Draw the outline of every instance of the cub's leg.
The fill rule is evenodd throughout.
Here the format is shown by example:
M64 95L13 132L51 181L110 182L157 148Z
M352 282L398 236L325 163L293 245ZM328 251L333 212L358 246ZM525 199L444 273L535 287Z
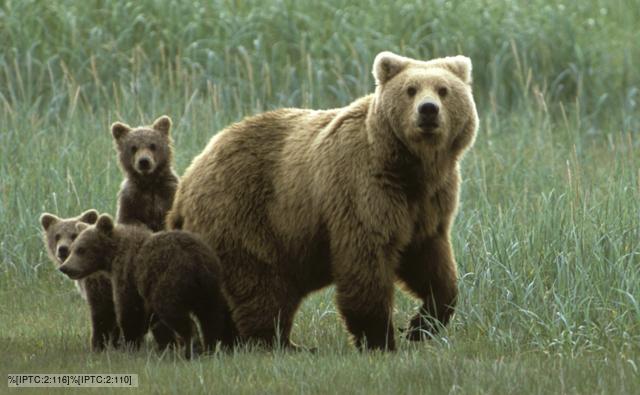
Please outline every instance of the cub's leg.
M120 331L117 322L110 280L105 277L91 277L84 280L84 286L90 310L92 327L91 344L92 351L100 351L104 349L110 341L115 348L119 345Z

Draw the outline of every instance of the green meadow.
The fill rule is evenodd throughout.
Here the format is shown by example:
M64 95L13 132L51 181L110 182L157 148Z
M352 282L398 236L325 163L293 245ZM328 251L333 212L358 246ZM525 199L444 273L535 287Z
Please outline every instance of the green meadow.
M138 373L140 393L329 394L511 394L640 394L640 155L640 0L589 0L559 4L549 1L315 1L204 1L0 0L0 383L0 393L63 393L65 389L10 389L2 382L8 373ZM350 342L333 302L331 287L306 300L296 318L292 339L317 353L245 348L187 361L174 352L158 353L150 342L136 354L112 349L99 354L90 352L88 309L71 282L55 271L44 250L38 216L44 211L72 217L89 207L113 214L121 180L109 127L117 119L135 125L151 123L161 113L172 116L176 169L180 175L215 132L247 115L281 107L331 108L343 106L374 89L371 67L375 54L386 49L421 60L463 53L473 60L474 94L481 121L476 143L462 162L463 183L459 213L452 232L459 269L459 304L453 322L434 339L418 344L399 339L397 353L359 353ZM405 326L419 303L398 290L394 318L397 327ZM131 390L99 387L75 392L120 393Z

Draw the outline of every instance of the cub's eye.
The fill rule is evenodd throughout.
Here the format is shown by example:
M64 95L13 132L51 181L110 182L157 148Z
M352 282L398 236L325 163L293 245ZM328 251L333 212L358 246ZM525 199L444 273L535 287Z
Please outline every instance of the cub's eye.
M151 151L155 151L156 149L156 145L153 143L152 142L149 146L149 148Z
M442 98L444 98L448 93L448 89L445 87L440 87L438 90L438 95Z
M409 87L407 90L407 92L408 96L413 97L417 93L417 89L414 87Z
M134 145L135 146L131 146L131 152L134 153L137 151L138 147Z
M76 239L78 235L75 233L71 235L71 239L72 241Z
M80 247L76 249L75 252L78 255L82 255L86 253L86 249L82 247Z
M59 241L61 237L61 236L60 234L56 234L55 237L55 241Z

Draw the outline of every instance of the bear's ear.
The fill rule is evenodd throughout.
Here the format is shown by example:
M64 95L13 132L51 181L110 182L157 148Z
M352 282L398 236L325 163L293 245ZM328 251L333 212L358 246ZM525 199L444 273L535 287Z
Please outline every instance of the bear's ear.
M80 233L81 232L88 228L89 226L87 223L83 222L77 222L75 226L77 231Z
M432 61L428 62L436 66L444 68L451 72L462 80L466 84L472 84L472 64L471 59L465 56L459 55L457 56L447 57L440 59L436 59Z
M123 137L131 131L131 127L123 123L119 122L114 122L111 127L111 131L113 136L117 141Z
M387 51L378 54L374 60L373 69L373 74L376 80L376 85L382 85L388 81L404 69L409 63L409 59Z
M114 227L113 219L108 214L104 214L99 217L97 221L96 226L99 231L103 233L109 234L113 231Z
M98 214L97 210L93 209L90 209L81 214L79 221L80 221L87 224L95 224L98 218Z
M154 130L155 130L159 131L165 135L169 135L170 130L172 125L172 122L169 116L165 115L163 115L155 120L152 126Z
M59 221L58 217L52 214L48 213L43 213L40 217L40 222L42 226L45 231L52 225Z

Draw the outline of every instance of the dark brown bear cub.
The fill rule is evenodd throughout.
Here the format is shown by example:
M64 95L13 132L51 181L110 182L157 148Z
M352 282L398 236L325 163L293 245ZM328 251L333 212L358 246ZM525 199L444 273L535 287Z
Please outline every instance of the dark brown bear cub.
M118 197L118 208L116 217L117 223L144 225L155 231L164 230L164 218L172 204L179 180L172 168L172 141L170 135L171 119L165 115L157 119L152 126L143 126L134 128L119 122L114 123L111 128L119 158L119 163L125 175Z
M92 326L91 346L94 351L102 350L109 343L117 346L120 334L116 319L112 295L112 289L110 280L105 274L98 273L76 281L76 285L82 296L89 303ZM52 262L58 267L66 260L70 252L70 246L79 233L75 226L79 223L94 224L99 216L96 210L89 210L77 217L63 219L49 213L43 213L40 218L44 239L48 254Z
M112 282L117 320L127 344L138 348L154 319L171 329L185 345L185 356L190 359L191 353L192 324L190 313L199 321L204 349L211 352L220 340L223 346L231 346L233 341L232 325L227 304L221 293L219 285L219 261L214 252L195 235L184 231L172 231L153 233L146 228L138 226L114 225L112 218L103 214L93 226L82 224L77 225L80 234L71 247L70 255L59 270L73 279L80 279L101 271L108 272Z

